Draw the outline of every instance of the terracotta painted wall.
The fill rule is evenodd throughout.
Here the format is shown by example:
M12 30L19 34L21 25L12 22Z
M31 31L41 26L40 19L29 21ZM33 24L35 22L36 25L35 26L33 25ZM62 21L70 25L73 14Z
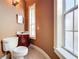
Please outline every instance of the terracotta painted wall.
M24 31L24 24L18 24L16 18L16 14L17 14L22 11L22 6L20 4L20 8L18 4L17 8L11 5L11 0L0 0L0 40L1 40L6 37L15 35L17 31ZM19 11L19 9L20 9L20 10ZM1 45L0 44L0 46L1 46ZM0 47L0 49L1 49L1 48Z
M53 50L54 46L54 0L35 0L37 1L33 0L27 0L28 6L29 6L34 3L36 3L36 27L37 25L36 34L37 32L36 37L36 41L35 39L34 44L38 46L44 50L51 58L52 59L59 59L57 55L54 53L54 48Z

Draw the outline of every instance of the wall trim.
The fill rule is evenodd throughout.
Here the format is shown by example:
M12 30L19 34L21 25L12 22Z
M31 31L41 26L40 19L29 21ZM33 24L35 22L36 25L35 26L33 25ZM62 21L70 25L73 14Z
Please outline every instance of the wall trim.
M34 48L44 55L47 59L51 59L44 50L33 44L29 45L33 47L34 47Z
M59 54L59 51L55 48L54 47L54 52L58 55L60 59L65 59L63 55L62 56L60 52Z

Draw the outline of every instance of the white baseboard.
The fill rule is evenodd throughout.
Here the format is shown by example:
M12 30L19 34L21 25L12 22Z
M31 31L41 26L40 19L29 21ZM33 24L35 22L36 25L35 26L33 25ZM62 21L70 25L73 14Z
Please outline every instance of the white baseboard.
M30 46L34 47L34 48L44 55L46 58L47 59L52 59L47 55L46 51L45 53L44 50L35 45L31 44Z

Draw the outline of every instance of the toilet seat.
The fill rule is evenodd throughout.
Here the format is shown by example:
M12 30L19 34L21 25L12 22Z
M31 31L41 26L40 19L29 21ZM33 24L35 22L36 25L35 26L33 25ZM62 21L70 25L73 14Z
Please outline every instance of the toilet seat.
M28 48L23 46L19 46L14 49L13 50L14 56L23 56L28 54Z

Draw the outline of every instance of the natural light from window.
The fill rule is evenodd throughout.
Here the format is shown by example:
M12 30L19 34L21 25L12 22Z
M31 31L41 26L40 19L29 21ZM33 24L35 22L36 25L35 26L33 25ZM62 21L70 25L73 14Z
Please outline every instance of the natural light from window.
M29 7L29 28L30 36L31 38L35 38L36 36L36 30L35 26L36 28L35 22L36 24L35 19L35 3Z
M65 25L64 30L64 43L65 41L64 48L66 49L73 54L77 56L78 54L78 6L76 2L78 0L64 0L64 4L65 2L64 7L64 15L63 13L64 17L64 27Z
M54 21L55 25L54 23L55 27L54 25L55 29L54 28L55 32L54 33L56 34L54 34L56 38L55 37L55 42L56 42L55 46L56 50L55 48L56 51L55 51L60 58L61 56L61 59L65 59L63 58L70 59L77 59L78 57L78 0L57 0L56 3L58 3L54 5L55 11L54 16L55 14L54 18L55 16L55 21L54 19L55 23Z

